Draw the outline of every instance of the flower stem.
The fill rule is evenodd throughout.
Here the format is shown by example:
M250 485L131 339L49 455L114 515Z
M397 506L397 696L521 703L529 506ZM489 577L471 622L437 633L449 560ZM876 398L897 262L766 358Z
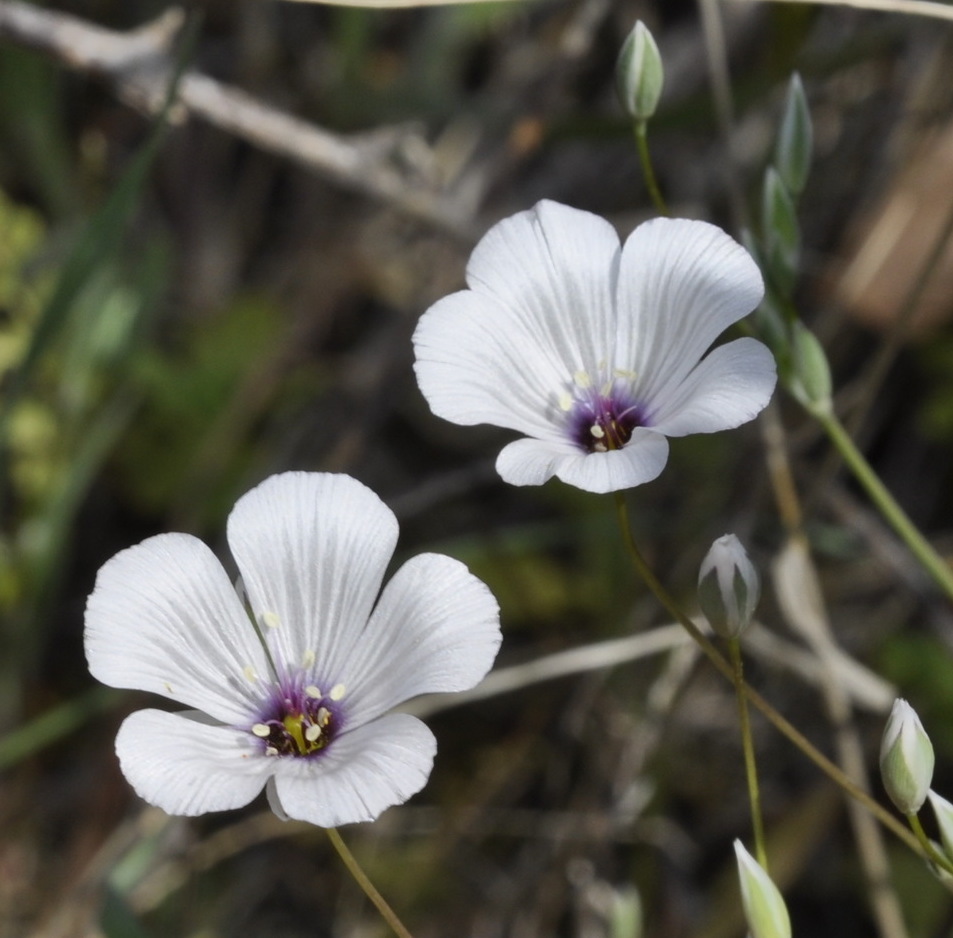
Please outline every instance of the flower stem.
M743 662L739 638L733 637L728 642L729 652L733 670L733 680L736 694L739 716L739 723L743 746L756 857L761 867L768 873L768 866L758 777L748 705L744 689L745 685L743 669Z
M637 120L634 127L639 157L648 191L657 211L664 216L669 216L669 210L658 186L653 167L647 141L647 132L648 120Z
M908 822L930 863L937 868L953 876L953 863L939 852L927 836L917 815L913 813L906 816Z
M878 509L939 587L953 601L953 570L919 531L883 484L857 447L837 417L829 408L815 407L809 410L818 420L830 439Z
M771 704L748 684L743 682L742 687L747 700L825 774L849 795L864 806L886 827L911 849L922 856L923 851L915 835L896 818L855 783L833 762L822 753ZM734 683L734 674L730 663L687 615L683 612L646 563L634 541L623 494L616 492L615 497L618 517L624 540L634 567L664 608L682 625L719 672L730 681Z
M400 938L413 938L410 932L402 923L390 906L371 882L335 828L328 828L326 832L332 844L350 873L361 888L396 935Z

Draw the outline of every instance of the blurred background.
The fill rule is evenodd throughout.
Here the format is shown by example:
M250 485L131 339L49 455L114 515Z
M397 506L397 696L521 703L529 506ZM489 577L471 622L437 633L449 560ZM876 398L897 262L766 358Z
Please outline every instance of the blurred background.
M0 2L0 937L204 938L386 935L386 930L341 867L321 830L276 820L261 800L242 811L190 820L170 818L139 801L120 775L112 747L118 723L148 697L99 688L85 670L81 616L98 567L119 549L164 530L195 532L225 558L224 519L237 497L268 474L287 469L346 471L374 488L399 514L399 556L434 549L462 559L496 591L504 614L500 668L517 668L506 688L428 717L441 745L430 785L409 803L343 834L417 938L457 935L479 938L732 938L743 935L731 839L751 839L740 744L731 689L683 643L593 669L587 646L665 627L666 616L628 568L610 499L552 484L512 490L497 478L492 461L509 435L491 428L459 428L432 417L413 380L410 336L422 311L461 284L468 251L491 223L547 197L608 216L623 235L653 212L614 88L615 56L637 18L651 26L666 65L666 90L648 136L660 184L674 213L757 230L759 193L792 70L800 71L814 118L815 165L799 207L804 246L797 302L832 357L840 410L899 502L942 550L953 551L953 258L948 245L953 209L953 26L936 19L803 4L550 0L377 11L265 0L204 0L177 12L158 0L66 0L37 6ZM628 495L636 537L664 582L692 608L697 567L714 537L733 530L745 541L767 584L748 660L748 678L825 752L835 752L836 722L871 769L894 688L916 706L937 748L937 790L953 798L953 618L941 599L839 466L814 424L782 393L769 424L789 454L840 658L833 670L813 654L772 587L771 570L785 539L766 463L765 422L720 435L676 440L664 476ZM886 838L899 917L874 912L842 795L766 723L755 719L773 874L788 899L796 934L816 938L930 938L953 934L953 901L914 856ZM575 649L568 676L533 684L537 658ZM719 119L709 79L713 62L730 70L731 110ZM160 119L166 86L177 73L182 100Z

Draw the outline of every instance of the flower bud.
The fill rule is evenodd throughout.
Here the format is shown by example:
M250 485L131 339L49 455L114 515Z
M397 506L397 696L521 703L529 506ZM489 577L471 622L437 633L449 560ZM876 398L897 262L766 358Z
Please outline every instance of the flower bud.
M737 638L749 625L760 596L760 579L743 546L734 534L726 534L715 541L701 564L698 582L698 600L703 613L716 633L725 638Z
M896 699L885 728L880 753L880 765L883 784L894 805L905 815L913 815L919 811L928 793L934 768L934 754L932 745L916 713L904 699Z
M943 850L948 859L953 859L953 804L931 790L928 795L937 820Z
M803 85L798 74L794 73L789 83L785 109L775 152L775 165L789 192L795 197L803 191L809 172L813 148L813 133L810 113Z
M617 88L623 106L630 117L637 121L648 120L655 112L661 93L664 81L664 70L659 50L651 33L642 22L638 21L622 46L616 69Z
M768 875L747 851L737 838L734 843L738 867L743 906L751 938L791 938L792 933L788 912L781 894Z

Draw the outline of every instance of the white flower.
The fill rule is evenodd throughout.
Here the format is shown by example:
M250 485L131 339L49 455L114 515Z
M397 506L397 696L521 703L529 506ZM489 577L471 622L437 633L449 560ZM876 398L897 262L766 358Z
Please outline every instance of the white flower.
M668 437L728 429L753 419L769 401L776 382L775 362L767 348L752 338L741 338L707 351L726 328L753 310L764 294L761 275L748 253L720 229L701 221L657 219L638 226L621 248L615 229L601 217L546 200L492 227L476 247L467 266L468 289L441 299L422 316L414 335L417 380L435 415L463 425L489 423L514 430L526 437L504 447L496 464L503 479L515 485L541 484L553 476L591 492L619 491L651 480L662 471L668 456Z
M716 633L725 638L738 638L749 625L760 597L760 579L744 547L734 534L726 534L714 541L700 568L698 583L698 599L702 611Z
M189 815L244 806L266 786L275 813L327 827L371 819L420 790L428 778L436 748L433 734L414 716L387 711L417 694L464 690L476 684L491 666L500 642L497 604L489 590L460 563L443 555L423 554L404 563L381 593L381 582L397 541L396 517L372 491L348 476L297 472L273 476L239 499L228 519L227 536L245 591L240 595L208 547L189 534L161 534L116 555L101 568L87 606L85 643L90 672L107 685L156 692L197 710L174 713L151 709L131 713L119 731L116 746L123 773L142 798L172 814Z

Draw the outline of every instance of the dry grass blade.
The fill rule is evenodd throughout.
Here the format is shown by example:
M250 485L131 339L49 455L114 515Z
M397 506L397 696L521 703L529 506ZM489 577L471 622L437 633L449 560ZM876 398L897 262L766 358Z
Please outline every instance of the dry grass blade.
M953 21L953 6L929 0L735 0L735 2L754 2L803 3L808 2L820 5L837 6L842 6L873 11L889 12L928 17Z

